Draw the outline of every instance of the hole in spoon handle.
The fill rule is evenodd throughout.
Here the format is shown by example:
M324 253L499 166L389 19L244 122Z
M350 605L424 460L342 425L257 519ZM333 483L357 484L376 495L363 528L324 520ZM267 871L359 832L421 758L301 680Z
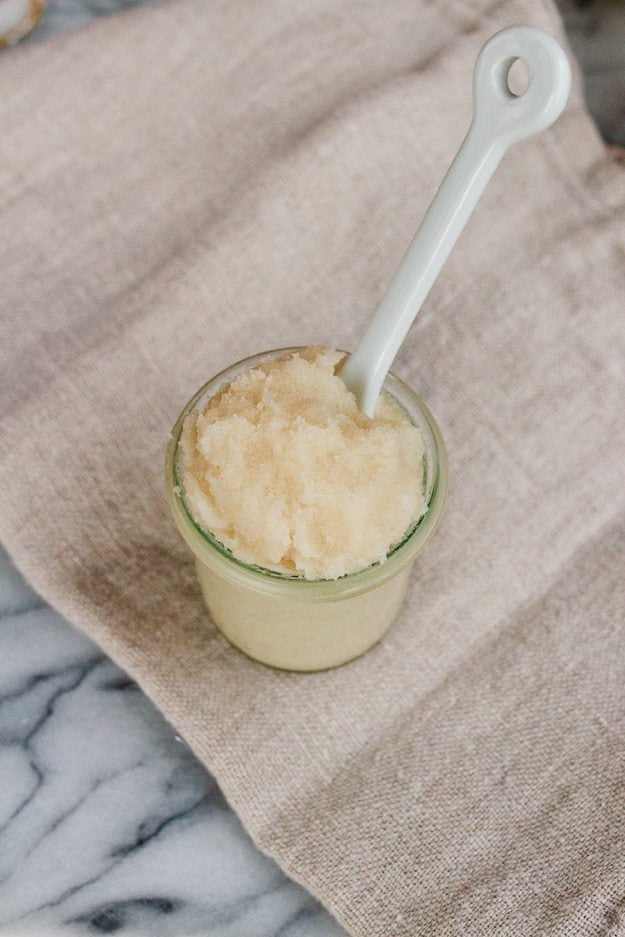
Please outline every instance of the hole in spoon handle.
M496 34L483 46L476 63L473 79L474 107L474 130L507 147L513 143L537 134L552 124L564 109L570 91L571 75L569 63L563 50L551 36L535 27L514 25ZM508 82L508 74L513 64L519 59L525 64L528 74L528 86L521 95L511 93Z

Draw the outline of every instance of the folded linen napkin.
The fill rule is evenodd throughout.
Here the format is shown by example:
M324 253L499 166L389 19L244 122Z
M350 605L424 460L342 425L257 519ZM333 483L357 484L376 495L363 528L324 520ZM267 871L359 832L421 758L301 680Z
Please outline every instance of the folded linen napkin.
M335 671L310 676L275 672L245 658L222 639L206 617L188 553L167 513L162 482L163 447L174 418L193 391L218 369L255 351L294 344L354 346L469 123L473 60L486 37L513 22L534 23L563 38L552 3L505 0L268 0L264 4L183 1L142 9L3 58L1 197L3 272L0 534L16 562L43 596L92 637L139 682L215 775L257 844L318 897L354 935L564 935L616 933L624 918L625 588L623 569L625 334L625 185L622 166L607 154L583 108L578 88L555 128L509 152L400 354L394 369L427 398L442 427L451 457L451 492L444 523L415 571L408 603L387 638L366 657Z

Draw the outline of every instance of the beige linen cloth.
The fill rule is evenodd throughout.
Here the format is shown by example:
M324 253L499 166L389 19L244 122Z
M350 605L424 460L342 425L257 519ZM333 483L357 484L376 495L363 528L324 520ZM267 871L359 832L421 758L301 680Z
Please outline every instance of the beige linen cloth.
M552 3L511 0L182 0L112 18L85 31L8 53L1 61L2 383L0 533L15 561L42 594L134 676L215 775L257 844L318 897L354 935L376 935L612 935L625 932L625 587L623 514L625 506L625 172L604 148L582 106L579 85L556 127L509 152L401 352L394 369L426 397L443 428L451 459L451 491L442 527L416 567L408 602L387 638L363 659L335 671L309 676L275 672L245 658L220 638L202 606L189 553L173 526L163 496L163 457L168 432L184 402L212 373L252 352L291 344L326 343L353 349L469 123L473 60L487 36L512 23L534 23L563 38Z

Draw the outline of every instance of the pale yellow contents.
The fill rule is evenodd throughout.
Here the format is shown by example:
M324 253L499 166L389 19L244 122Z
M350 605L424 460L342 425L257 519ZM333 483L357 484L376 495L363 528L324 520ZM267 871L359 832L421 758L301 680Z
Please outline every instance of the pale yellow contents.
M192 413L186 419L181 437L183 486L188 507L197 522L244 562L310 579L335 579L382 561L425 510L423 491L423 441L420 433L389 395L382 395L373 420L360 413L355 399L335 372L342 356L335 350L312 348L274 359L240 375L211 399L202 413Z

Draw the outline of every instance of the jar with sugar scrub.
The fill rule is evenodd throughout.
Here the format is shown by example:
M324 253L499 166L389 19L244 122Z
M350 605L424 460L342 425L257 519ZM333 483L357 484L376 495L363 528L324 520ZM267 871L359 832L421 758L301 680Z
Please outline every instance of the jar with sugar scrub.
M167 494L176 525L194 555L201 589L213 622L232 645L260 663L292 671L315 671L337 666L360 656L380 640L398 614L406 593L411 567L438 526L447 486L447 459L441 434L425 403L404 383L389 373L373 419L365 416L337 372L344 355L329 348L276 349L238 362L211 379L187 404L174 426L167 453Z
M479 53L473 74L474 110L472 123L397 272L354 352L348 357L330 349L305 348L268 352L238 363L214 378L190 401L175 426L168 453L167 478L169 498L176 523L194 554L204 597L216 625L231 643L261 663L292 670L311 671L337 666L361 655L381 638L395 618L405 595L411 566L437 527L447 487L447 460L440 432L424 402L389 370L408 331L484 189L509 147L551 126L567 103L571 77L567 56L551 35L532 27L514 25L492 36ZM511 92L508 73L519 59L530 74L526 90Z

